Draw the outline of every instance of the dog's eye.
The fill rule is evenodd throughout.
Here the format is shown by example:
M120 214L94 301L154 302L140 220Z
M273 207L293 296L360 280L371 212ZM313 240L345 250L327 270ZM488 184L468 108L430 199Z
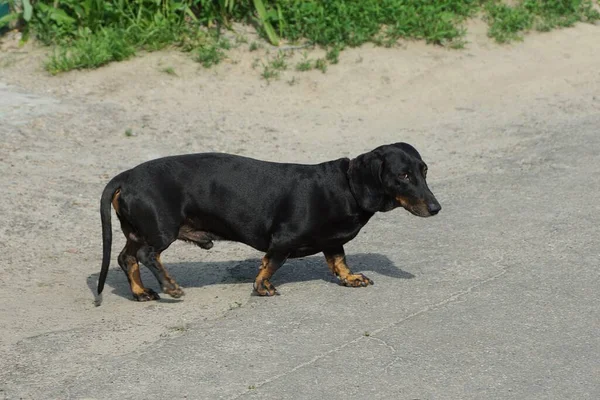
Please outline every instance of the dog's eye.
M409 181L409 177L408 173L404 173L399 175L400 179L405 181Z
M426 166L423 170L423 176L426 177L427 175L428 169Z

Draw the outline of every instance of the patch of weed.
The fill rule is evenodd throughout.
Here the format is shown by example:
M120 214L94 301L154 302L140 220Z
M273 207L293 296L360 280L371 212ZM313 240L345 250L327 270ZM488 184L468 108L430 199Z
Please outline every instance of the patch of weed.
M174 68L170 66L162 69L161 71L169 75L176 76L177 76L177 74L174 69Z
M324 58L320 58L316 60L315 64L315 68L319 70L323 73L325 73L327 70L327 62Z
M224 39L216 40L210 40L210 41L197 49L195 60L199 62L206 68L219 64L225 57L225 52L223 51L231 48L231 44L228 40Z
M502 3L488 3L486 6L486 11L491 22L490 27L488 31L488 35L500 43L505 43L510 41L523 39L519 32L530 29L533 24L533 16L524 9L520 7L511 7Z
M338 46L335 46L329 50L326 54L326 58L329 63L333 64L337 64L339 61L339 57L340 49L342 49Z
M295 68L296 68L297 71L308 71L312 69L313 68L313 64L311 60L307 59L306 59L297 63Z
M578 22L594 22L600 19L600 13L594 7L590 0L559 0L555 1L535 0L522 0L512 7L496 0L487 2L484 7L487 19L490 25L488 35L500 43L504 43L515 40L521 40L524 32L533 29L540 31L547 31L558 28L570 27Z
M464 49L465 47L466 41L461 39L457 39L459 40L456 40L451 43L450 43L449 47L453 49Z
M230 50L232 47L231 42L226 38L222 38L217 41L217 44L221 49L226 50Z
M287 68L287 64L286 60L287 56L282 52L279 52L277 55L270 63L271 68L278 71L286 70Z
M199 62L206 68L210 68L211 66L219 64L223 60L225 56L224 52L216 45L207 45L199 48L196 55L195 60Z
M258 50L260 48L259 44L255 41L249 45L249 51L252 52Z
M292 39L309 38L312 42L325 46L339 44L357 46L374 39L381 31L382 26L387 26L386 35L393 39L401 37L423 39L431 43L448 42L462 35L460 24L477 10L480 1L474 0L448 0L426 1L378 0L344 1L339 0L323 1L297 2L293 0L277 0L281 14L280 20L286 23L279 26L285 38Z
M126 35L123 31L111 29L105 29L95 33L88 30L83 32L74 40L70 44L57 47L50 56L45 65L45 67L51 74L55 74L75 69L92 68L97 68L112 61L119 61L127 59L135 54L135 47L127 40Z
M272 81L271 80L279 78L280 73L279 70L275 69L269 64L265 65L263 65L263 71L260 76L268 82Z
M302 72L311 70L314 66L313 65L313 61L308 58L308 54L305 50L303 53L302 61L300 61L296 64L295 69Z

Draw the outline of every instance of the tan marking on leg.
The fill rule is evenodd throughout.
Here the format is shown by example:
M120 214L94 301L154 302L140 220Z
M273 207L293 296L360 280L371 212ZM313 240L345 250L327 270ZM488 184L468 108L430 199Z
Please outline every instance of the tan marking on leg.
M112 200L112 204L114 209L117 214L119 214L119 205L118 201L120 197L120 189L117 189L113 196Z
M143 301L156 300L160 298L153 290L144 287L141 278L139 264L135 255L139 246L137 243L128 240L125 246L118 257L119 264L126 274L127 276L134 299L138 301Z
M351 272L349 268L346 263L345 255L326 255L326 260L330 270L335 275L342 279L346 278L349 275L351 275Z
M326 260L329 267L333 274L339 278L341 284L345 286L359 287L360 286L366 286L373 283L373 281L362 274L353 274L349 268L346 263L346 259L344 255L333 255L325 254Z
M272 296L278 294L276 288L268 281L276 270L271 264L270 259L265 255L262 260L262 262L255 280L254 289L259 295L264 296Z
M128 264L128 275L132 292L136 295L140 295L144 294L145 290L141 280L139 265L136 260Z
M173 297L178 298L184 295L184 292L174 279L171 277L161 261L161 255L159 252L156 256L157 265L161 270L164 275L165 280L170 286L163 285L163 291Z

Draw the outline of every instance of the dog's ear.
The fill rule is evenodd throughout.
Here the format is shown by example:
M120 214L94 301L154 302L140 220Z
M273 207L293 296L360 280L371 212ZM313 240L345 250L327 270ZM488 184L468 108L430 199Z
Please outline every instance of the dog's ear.
M365 210L374 213L380 210L383 205L385 198L382 181L382 175L384 163L383 159L376 152L369 152L359 156L351 161L350 167L348 172L349 180L352 192L359 206Z
M398 142L391 145L402 150L406 153L420 160L422 160L422 158L417 150L411 145L407 143L402 142Z

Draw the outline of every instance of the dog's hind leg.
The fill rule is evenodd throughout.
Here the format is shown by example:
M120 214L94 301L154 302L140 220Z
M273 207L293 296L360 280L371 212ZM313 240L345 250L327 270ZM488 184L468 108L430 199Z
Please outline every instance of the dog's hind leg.
M155 193L135 192L127 192L123 190L123 201L125 206L121 210L126 212L124 220L135 222L130 224L127 221L124 231L129 238L137 243L135 257L151 271L158 281L163 291L171 296L176 298L181 297L184 293L177 283L173 280L165 269L160 259L160 254L168 248L177 238L177 233L181 224L179 219L180 211L166 200Z
M128 239L125 246L118 257L118 263L125 273L127 277L134 299L138 301L144 301L157 300L160 298L158 294L152 290L144 287L141 279L139 265L136 255L141 245L140 244Z
M137 252L137 257L154 275L160 284L163 291L171 296L171 297L178 298L184 295L184 292L174 279L169 274L163 265L160 259L160 252L156 251L154 247L147 245L143 245Z

